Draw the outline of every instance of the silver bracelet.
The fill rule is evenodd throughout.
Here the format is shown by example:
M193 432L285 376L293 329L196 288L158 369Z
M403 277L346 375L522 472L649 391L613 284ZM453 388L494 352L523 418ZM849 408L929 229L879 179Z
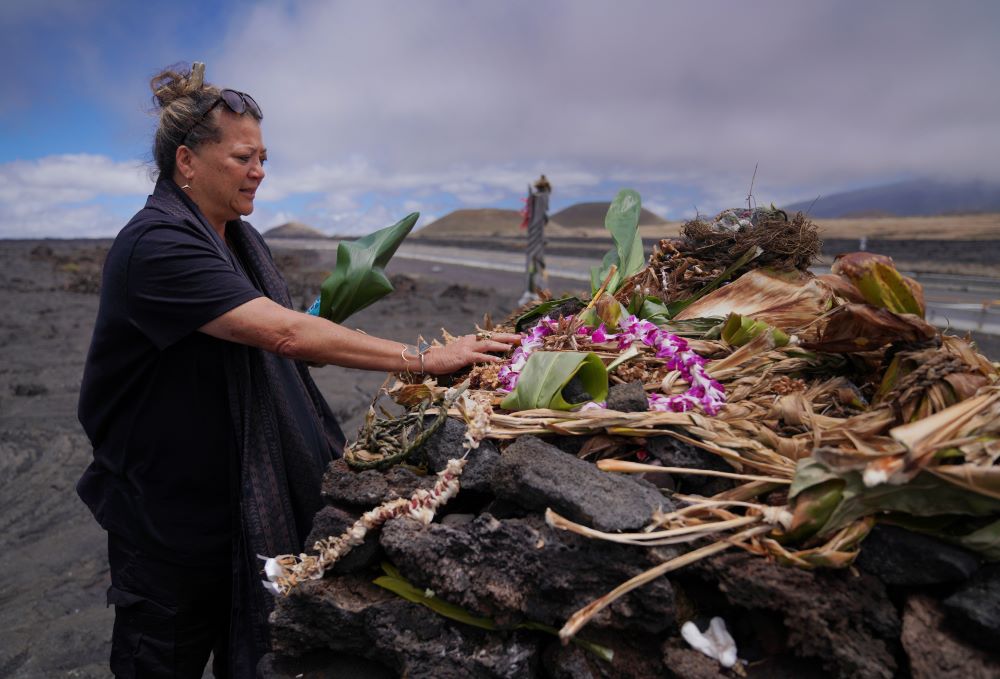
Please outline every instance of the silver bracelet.
M410 372L408 364L411 360L407 358L406 352L411 350L419 360L420 364L419 374L426 374L425 363L425 355L432 347L432 345L420 339L417 345L410 345L404 344L400 354L401 358L404 362L404 371Z
M424 354L427 354L432 347L432 345L420 338L417 345L417 351L420 361L420 366L421 374L426 374Z

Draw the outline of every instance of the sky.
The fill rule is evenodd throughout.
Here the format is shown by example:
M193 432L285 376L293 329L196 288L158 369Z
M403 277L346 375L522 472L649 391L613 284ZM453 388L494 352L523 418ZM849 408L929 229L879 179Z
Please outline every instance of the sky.
M331 234L362 234L393 223L412 210L421 212L420 227L458 208L520 208L528 184L544 171L553 185L551 212L581 201L610 201L621 187L639 190L644 206L671 220L745 204L752 180L755 201L780 204L916 177L1000 181L1000 2L951 0L811 1L459 0L231 1L12 0L0 4L0 53L6 65L0 77L0 238L113 237L152 191L151 141L156 122L148 80L167 65L204 61L209 82L251 93L264 110L262 129L270 161L250 221L260 230L297 220Z

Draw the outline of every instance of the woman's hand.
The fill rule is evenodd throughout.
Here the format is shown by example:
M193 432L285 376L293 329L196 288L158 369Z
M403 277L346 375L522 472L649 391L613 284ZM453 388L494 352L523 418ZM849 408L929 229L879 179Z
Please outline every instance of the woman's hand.
M488 362L498 362L504 359L487 352L505 352L520 343L521 338L520 334L483 332L473 335L466 335L444 346L433 347L424 353L424 369L426 373L435 375L448 374L475 363Z

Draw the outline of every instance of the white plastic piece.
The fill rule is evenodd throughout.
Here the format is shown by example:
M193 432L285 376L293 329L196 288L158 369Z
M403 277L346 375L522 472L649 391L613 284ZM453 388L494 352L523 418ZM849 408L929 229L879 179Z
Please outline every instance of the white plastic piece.
M730 668L734 666L737 660L737 650L735 641L728 632L724 620L719 617L713 617L704 635L692 621L686 622L681 629L681 634L685 641L695 649L707 656L716 660L725 668Z

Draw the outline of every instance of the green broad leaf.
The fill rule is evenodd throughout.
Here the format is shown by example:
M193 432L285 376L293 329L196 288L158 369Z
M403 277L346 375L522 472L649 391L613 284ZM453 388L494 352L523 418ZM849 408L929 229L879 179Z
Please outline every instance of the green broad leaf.
M626 306L628 313L641 317L641 310L646 301L650 300L661 303L663 302L655 297L642 295L639 291L635 291Z
M668 307L663 301L656 297L652 296L648 296L643 299L635 315L642 319L648 320L653 323L659 325L667 323L671 315Z
M623 364L641 353L640 349L633 343L625 352L623 352L613 361L606 367L607 372L609 373L619 366Z
M337 260L335 268L321 286L319 316L340 324L353 314L377 301L393 290L393 286L385 274L384 269L402 242L412 229L419 217L419 213L412 213L393 225L372 233L355 241L343 241L338 245Z
M639 318L647 320L672 333L681 337L700 339L715 339L719 337L724 319L712 317L687 319L680 321L671 320L672 314L670 306L658 297L652 296L633 298L629 308L638 310L633 312Z
M790 501L808 489L833 479L841 479L844 483L841 500L817 534L820 538L828 536L859 518L891 512L917 517L933 517L950 515L982 517L1000 516L1000 500L953 484L930 472L922 472L906 483L898 485L884 484L866 488L859 471L833 472L812 457L799 461L789 492ZM985 548L989 548L989 533L979 543Z
M582 306L582 301L573 296L550 300L537 305L515 320L515 331L520 333L532 322L543 317L556 308L568 302L574 301L579 302Z
M595 267L591 269L591 277L592 293L596 293L609 273L611 265L617 265L617 270L607 288L607 293L614 294L626 279L641 270L646 263L641 238L638 227L641 210L641 198L635 190L624 189L619 192L610 206L605 219L605 227L611 234L616 246L606 254L599 268Z
M735 347L743 346L765 332L770 332L776 347L786 346L790 339L787 334L763 321L758 321L748 316L743 316L735 313L731 313L724 324L721 331L721 339Z
M919 518L895 514L885 516L880 521L912 531L930 535L949 543L963 546L982 555L987 561L1000 561L1000 519L992 521L966 517L946 516Z
M499 628L491 619L474 615L459 606L449 603L415 586L403 577L395 568L383 562L383 569L387 574L374 579L374 584L384 588L414 603L424 605L439 614L450 619L472 626L496 632Z
M591 267L590 273L592 294L595 294L601 287L605 278L607 277L612 265L617 265L618 261L617 248L613 248L603 256L601 265L597 267ZM607 287L607 291L614 291L614 285L615 281L614 277ZM615 277L617 279L617 272Z
M589 400L602 401L606 399L608 391L608 377L606 369L597 354L581 352L550 352L539 351L532 353L521 372L516 388L501 403L501 407L510 410L524 410L542 408L567 411ZM590 399L573 403L567 402L563 396L563 390L574 377L578 377L582 388L590 395Z

